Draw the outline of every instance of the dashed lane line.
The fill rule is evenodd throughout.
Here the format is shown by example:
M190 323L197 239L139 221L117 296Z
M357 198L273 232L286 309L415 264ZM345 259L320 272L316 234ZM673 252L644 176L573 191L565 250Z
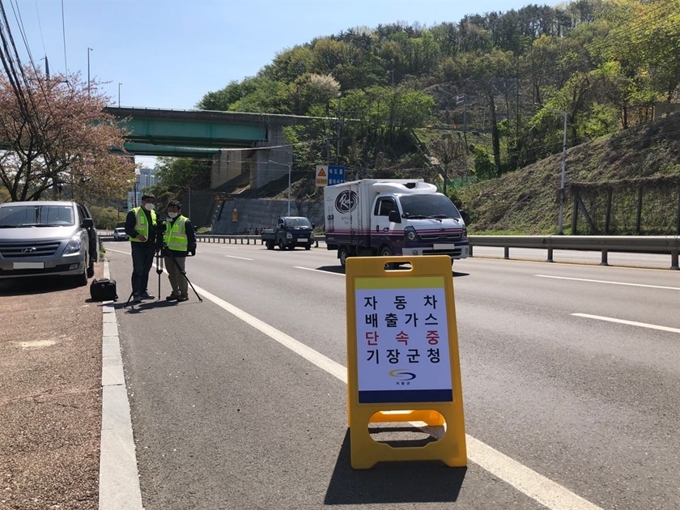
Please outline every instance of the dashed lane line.
M593 315L581 313L573 313L572 316L586 318L632 326L669 332L680 334L680 329L676 328L669 327L657 325L626 320L602 316Z
M622 282L599 280L578 278L557 276L547 275L543 275L539 274L535 277L545 278L566 280L605 284L626 286L670 290L680 291L680 287L660 286L655 285L641 284Z

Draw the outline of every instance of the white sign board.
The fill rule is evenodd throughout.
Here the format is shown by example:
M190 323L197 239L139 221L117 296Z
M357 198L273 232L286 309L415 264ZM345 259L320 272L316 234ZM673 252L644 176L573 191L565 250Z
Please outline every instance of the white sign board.
M447 308L444 287L422 288L382 288L368 289L361 285L355 290L358 385L359 403L408 402L444 402L453 400L453 386L450 363Z

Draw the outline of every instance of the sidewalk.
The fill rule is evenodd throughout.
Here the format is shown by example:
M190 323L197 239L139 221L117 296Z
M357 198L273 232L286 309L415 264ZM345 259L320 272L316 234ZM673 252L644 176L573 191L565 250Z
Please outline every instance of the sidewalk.
M12 282L0 281L0 510L35 510L98 509L98 504L102 393L102 314L101 303L90 302L89 286L74 288L66 281L56 278L22 279ZM103 262L96 263L95 278L102 278Z

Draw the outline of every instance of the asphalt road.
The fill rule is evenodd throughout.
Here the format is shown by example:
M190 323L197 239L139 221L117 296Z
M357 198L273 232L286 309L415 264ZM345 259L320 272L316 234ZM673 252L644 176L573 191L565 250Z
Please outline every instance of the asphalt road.
M436 463L381 464L369 471L354 471L350 468L345 385L332 370L346 365L345 280L334 254L322 249L271 252L258 245L199 244L197 257L187 260L188 277L205 298L175 305L152 301L133 311L119 308L117 314L145 509L304 509L343 504L343 508L501 508L680 508L680 314L680 273L664 269L638 269L479 258L455 262L453 276L459 339L469 463L467 469L450 469ZM129 293L129 243L106 243L112 277L118 280L121 306ZM290 336L329 360L314 364L285 345ZM157 295L157 275L152 271L149 291ZM161 276L163 297L170 292L166 274Z

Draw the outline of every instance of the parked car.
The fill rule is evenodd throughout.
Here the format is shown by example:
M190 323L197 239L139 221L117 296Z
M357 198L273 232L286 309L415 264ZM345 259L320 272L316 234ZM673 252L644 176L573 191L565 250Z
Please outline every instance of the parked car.
M94 265L98 256L98 239L92 216L84 205L73 202L49 201L30 201L28 202L12 202L0 204L0 279L54 275L71 277L77 285L86 285L90 277L94 276Z
M124 227L119 227L114 229L113 233L113 237L115 241L127 241L129 238L126 232Z

